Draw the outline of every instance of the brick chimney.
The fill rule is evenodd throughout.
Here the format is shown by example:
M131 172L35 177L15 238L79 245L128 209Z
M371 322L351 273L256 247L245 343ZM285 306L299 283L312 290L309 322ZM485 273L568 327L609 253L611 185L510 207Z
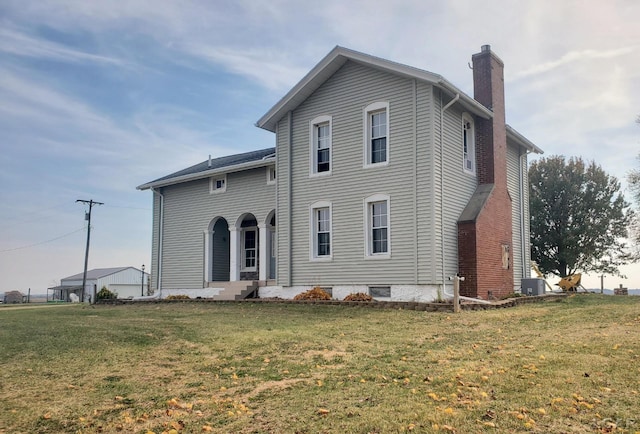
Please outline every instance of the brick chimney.
M483 45L480 52L472 56L473 66L474 98L494 113L492 119L475 118L476 146L476 165L478 186L474 194L458 220L458 233L459 273L466 278L461 284L461 295L486 299L498 298L512 292L514 288L513 265L511 200L507 187L507 150L505 116L503 63L497 55L492 52L489 45Z

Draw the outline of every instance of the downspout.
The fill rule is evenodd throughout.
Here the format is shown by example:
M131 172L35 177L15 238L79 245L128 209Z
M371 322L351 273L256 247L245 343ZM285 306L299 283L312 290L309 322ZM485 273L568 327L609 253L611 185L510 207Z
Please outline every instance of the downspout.
M417 127L417 86L415 78L412 82L413 92L413 125L414 165L413 169L414 185L414 216L418 216L418 182L417 178L418 168L418 150ZM419 274L418 270L419 266L419 242L418 238L420 233L417 226L418 219L416 217L414 221L416 237L414 237L414 281L417 286L419 283Z
M526 218L529 213L525 213L525 187L524 178L525 174L524 167L526 163L529 152L528 150L519 156L519 177L520 199L520 205L521 209L520 216L520 224L521 246L522 278L527 278L527 273L526 271L528 266L527 257L526 226Z
M288 204L287 208L288 216L288 263L288 277L287 282L288 286L292 286L292 269L293 265L292 254L292 236L293 232L292 227L292 201L293 197L292 188L292 162L293 140L292 111L288 111L288 150L287 154L288 158L287 165L288 163Z
M158 295L161 296L162 284L162 268L163 246L163 232L164 210L164 195L153 187L150 187L151 191L159 196L160 203L159 204L159 219L158 242L158 257L157 261L158 265L157 276L157 283Z
M444 168L443 155L444 151L443 138L443 124L444 112L460 99L460 94L456 93L455 97L443 107L442 106L442 92L440 92L440 104L441 108L440 113L440 129L439 134L440 156L440 206L441 240L441 255L442 277L442 282L443 292L446 287L446 283L447 279L445 267L445 238L444 215ZM442 299L442 294L439 294L439 298Z

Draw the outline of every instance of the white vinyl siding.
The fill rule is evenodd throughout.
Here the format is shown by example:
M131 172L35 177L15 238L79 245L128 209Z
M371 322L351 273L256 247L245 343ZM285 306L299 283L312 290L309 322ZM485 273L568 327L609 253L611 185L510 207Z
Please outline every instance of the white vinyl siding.
M508 143L507 150L507 185L509 193L512 199L512 230L513 234L512 241L513 248L511 257L512 261L514 277L514 289L520 288L520 278L530 276L530 248L528 190L527 157L520 157L520 151L518 146ZM523 176L522 183L522 187L519 179L521 175Z
M191 289L203 287L204 273L204 234L214 217L223 217L230 226L234 225L239 217L245 213L250 212L255 216L258 222L264 222L269 213L273 211L275 202L275 185L266 185L264 167L227 174L227 193L213 196L209 195L210 179L205 179L182 183L161 188L165 198L164 223L164 233L162 285L165 289L174 288ZM157 268L157 262L154 258L153 268Z
M445 111L443 117L443 136L442 166L440 166L439 145L437 145L435 162L436 170L434 190L437 196L434 206L436 211L435 219L436 225L435 238L436 250L435 275L437 282L446 283L447 276L453 275L458 272L458 232L457 221L475 191L477 187L477 177L463 170L463 157L461 140L463 127L461 123L462 113L459 107L455 105ZM439 110L450 101L451 97L445 93L437 92L434 98L437 102L437 117L440 117ZM439 122L435 122L436 133L435 140L439 142ZM443 189L440 193L440 176L443 176L442 183Z
M292 149L288 147L286 117L281 120L277 128L284 133L278 136L278 161L285 163L290 155L292 161L290 206L288 186L283 185L284 172L280 172L277 187L280 213L279 228L291 229L292 237L288 264L283 264L281 251L278 266L278 285L294 286L314 284L329 286L354 282L382 285L414 284L416 271L416 209L415 205L416 183L415 108L414 81L347 61L339 70L292 112ZM393 205L389 208L392 257L388 257L383 270L378 262L365 258L365 234L363 228L363 200L377 193L383 193L393 198ZM388 125L388 133L392 140L392 154L383 170L363 170L363 146L364 142L363 109L375 101L388 101L392 117ZM309 121L323 113L332 113L332 155L331 176L323 177L321 181L309 176ZM309 229L309 205L329 196L332 204L332 261L309 261L310 242ZM423 87L419 98L430 98L429 87ZM291 210L291 222L282 221L286 208ZM427 135L417 148L425 149L430 146ZM289 242L280 239L283 230L279 230L279 246L289 247ZM429 129L420 123L422 132ZM287 272L291 273L291 280L287 280ZM419 171L430 170L428 166Z

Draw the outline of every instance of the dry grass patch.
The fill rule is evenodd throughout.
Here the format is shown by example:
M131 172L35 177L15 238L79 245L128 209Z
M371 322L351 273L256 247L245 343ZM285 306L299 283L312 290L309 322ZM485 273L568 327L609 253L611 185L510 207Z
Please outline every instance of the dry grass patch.
M579 295L563 301L500 310L454 314L312 305L252 304L175 304L54 308L0 311L0 343L0 433L47 432L220 433L413 432L611 432L634 433L640 429L637 413L640 370L640 298Z

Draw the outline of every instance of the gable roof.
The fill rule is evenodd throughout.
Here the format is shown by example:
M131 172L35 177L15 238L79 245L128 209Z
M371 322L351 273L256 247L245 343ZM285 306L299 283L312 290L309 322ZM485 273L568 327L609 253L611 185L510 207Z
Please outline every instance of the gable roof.
M273 164L275 157L275 147L221 157L204 161L188 168L181 170L142 185L138 186L137 189L144 190L154 187L158 187L205 178L216 174L233 172Z
M97 279L105 277L130 268L135 268L130 266L128 267L101 268L97 269L87 270L87 279ZM67 277L60 279L62 280L78 280L83 278L83 272Z
M477 101L460 90L441 76L424 70L373 56L342 47L337 46L324 58L274 106L256 122L256 126L275 133L276 124L287 112L294 109L304 101L342 66L348 61L352 61L387 72L428 83L441 88L453 96L460 95L459 103L467 110L482 118L489 119L493 117L493 113Z

